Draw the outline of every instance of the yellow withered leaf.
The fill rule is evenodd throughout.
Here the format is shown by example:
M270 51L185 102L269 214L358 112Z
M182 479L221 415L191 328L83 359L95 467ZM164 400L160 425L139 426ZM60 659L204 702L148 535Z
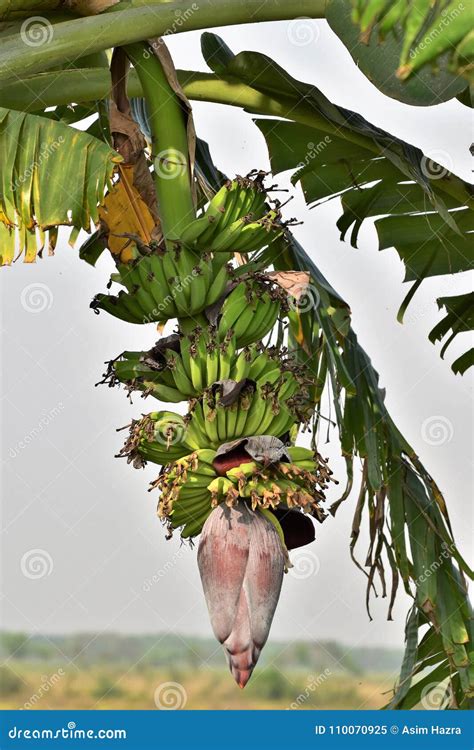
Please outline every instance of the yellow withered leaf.
M113 255L119 255L123 263L131 259L134 242L133 238L137 238L145 244L150 244L155 226L155 221L147 205L133 183L134 171L134 165L120 165L118 169L119 179L108 193L99 211L100 220L108 229L108 247Z

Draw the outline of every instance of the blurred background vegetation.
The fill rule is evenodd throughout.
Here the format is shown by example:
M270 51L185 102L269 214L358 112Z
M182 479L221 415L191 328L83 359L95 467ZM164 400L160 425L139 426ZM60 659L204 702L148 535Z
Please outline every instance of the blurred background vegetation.
M178 703L188 709L378 709L388 701L401 662L402 652L394 649L349 647L333 642L268 642L250 683L243 692L238 689L227 670L222 649L211 639L174 635L122 635L110 633L88 633L60 636L31 635L23 633L3 632L0 638L0 708L53 709L152 709L160 706L156 696L166 692L166 683L177 683Z

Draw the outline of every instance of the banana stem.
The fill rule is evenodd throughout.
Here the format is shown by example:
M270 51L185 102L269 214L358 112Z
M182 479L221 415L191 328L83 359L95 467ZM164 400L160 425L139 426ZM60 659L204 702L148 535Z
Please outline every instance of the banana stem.
M126 53L133 64L142 87L147 104L150 125L152 133L152 152L154 163L154 176L160 220L164 237L168 242L179 237L182 229L195 217L192 189L186 121L185 115L178 97L172 88L160 62L156 56L149 53L145 44L139 43L125 46Z

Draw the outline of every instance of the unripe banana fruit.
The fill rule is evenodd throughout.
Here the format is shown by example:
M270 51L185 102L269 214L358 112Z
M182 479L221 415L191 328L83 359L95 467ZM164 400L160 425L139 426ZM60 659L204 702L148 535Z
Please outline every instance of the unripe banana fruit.
M133 464L135 468L141 468L149 461L162 465L172 462L188 454L196 447L193 440L189 440L187 425L185 420L181 415L167 411L152 412L138 420L133 420L130 426L128 438L118 455L119 457L126 456L128 462Z
M228 470L225 476L217 475L214 466L216 452L208 449L197 450L167 465L156 480L152 484L150 489L159 489L158 515L166 522L169 536L179 527L183 538L198 536L205 521L215 507L222 503L231 508L244 501L253 510L279 510L279 517L284 517L284 511L295 509L311 515L321 522L326 517L321 505L325 498L324 492L330 475L327 468L310 450L297 448L293 453L307 456L311 455L314 472L307 471L296 464L277 462L266 465L253 461L246 461ZM279 527L278 519L271 518L275 528ZM310 458L303 458L306 463Z
M166 521L169 537L176 528L181 528L181 534L183 538L193 537L199 534L205 521L212 510L212 496L208 487L216 476L212 464L215 452L205 449L198 450L168 466L151 486L151 489L158 488L161 492L158 504L158 516Z
M269 209L265 202L267 194L263 186L262 173L257 173L256 177L238 177L223 186L210 201L205 211L182 231L179 241L186 247L218 253L235 252L245 253L259 250L268 245L281 235L285 228L278 208Z
M161 322L181 316L191 316L199 314L207 307L215 303L223 294L229 279L227 265L222 265L217 271L210 256L198 257L184 248L175 251L168 250L160 254L152 253L126 264L119 264L111 279L125 287L127 291L121 291L116 295L97 294L90 306L97 312L102 309L117 317L130 323L143 324L153 322Z
M265 349L261 344L252 344L236 352L236 336L226 336L223 342L218 341L215 327L209 326L205 329L197 327L191 335L172 335L158 341L150 351L125 351L118 357L110 361L101 383L106 383L111 387L119 383L124 384L128 392L139 390L146 396L151 395L163 402L177 402L201 397L204 390L210 388L215 382L230 379L238 382L248 378L263 386L267 382L274 382L287 371L296 373L303 384L304 375L295 360L274 348Z

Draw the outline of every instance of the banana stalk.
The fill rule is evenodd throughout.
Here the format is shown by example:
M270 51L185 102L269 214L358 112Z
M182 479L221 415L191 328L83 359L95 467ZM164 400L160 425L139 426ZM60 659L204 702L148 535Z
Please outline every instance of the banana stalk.
M191 183L191 172L188 148L188 139L184 113L176 93L172 88L158 58L149 52L146 44L138 43L125 46L125 50L138 75L148 106L152 136L152 144L154 163L154 177L163 235L168 243L182 231L195 215Z

